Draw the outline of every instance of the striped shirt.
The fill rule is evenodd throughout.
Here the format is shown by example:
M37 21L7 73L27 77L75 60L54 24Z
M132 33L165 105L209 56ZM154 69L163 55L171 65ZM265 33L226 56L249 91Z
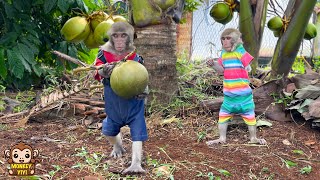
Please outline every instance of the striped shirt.
M218 62L224 69L224 74L223 89L224 95L229 97L246 96L252 94L252 90L249 85L249 78L248 73L245 69L246 66L250 65L251 61L252 63L253 58L244 48L242 44L239 44L234 51L230 52L228 52L224 50L221 52L221 56L219 57Z

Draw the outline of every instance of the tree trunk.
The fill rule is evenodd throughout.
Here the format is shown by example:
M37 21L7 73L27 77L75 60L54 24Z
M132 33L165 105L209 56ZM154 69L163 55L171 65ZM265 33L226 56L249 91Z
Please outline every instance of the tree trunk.
M149 87L151 91L148 97L148 104L153 103L164 105L169 103L172 97L174 97L176 93L178 88L177 84L176 61L177 60L176 53L176 24L160 24L158 25L154 25L141 28L136 28L137 38L134 42L138 52L144 59L146 67L149 73L150 80L149 83Z
M244 46L249 53L255 58L254 62L252 64L253 70L254 74L258 65L258 61L257 61L261 44L263 32L265 25L267 8L269 0L262 0L258 1L254 0L241 0L240 3L240 15L239 22L240 30L242 34L242 38L244 43Z
M314 39L313 47L312 51L313 57L319 57L320 55L320 35L317 35ZM320 11L320 3L317 3L314 9L314 11L315 15L316 15L314 19L314 23L317 29L317 32L320 34L320 13L319 15Z
M309 1L301 0L290 0L288 4L287 8L285 12L285 17L290 19L289 25L286 30L283 34L278 40L272 60L272 69L271 76L274 78L278 76L282 76L286 77L290 71L293 63L299 50L300 45L303 39L304 34L311 15L316 2L316 0L307 0Z

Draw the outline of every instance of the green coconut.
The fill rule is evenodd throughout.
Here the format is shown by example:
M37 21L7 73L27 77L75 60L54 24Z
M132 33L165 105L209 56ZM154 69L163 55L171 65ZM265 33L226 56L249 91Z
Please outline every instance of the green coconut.
M109 16L108 14L102 11L97 11L95 12L94 12L89 16L91 20L90 23L92 30L96 30L95 29L99 23L100 24L103 21L107 20Z
M60 31L65 40L71 42L78 43L86 39L90 32L90 27L89 23L86 19L85 17L76 16L76 17L71 18L65 23Z
M107 20L102 22L98 24L98 25L94 31L94 32L93 36L95 41L100 45L102 45L106 43L106 42L109 38L107 34L108 31L111 27L114 22L113 20L109 19Z
M219 3L214 4L210 11L210 15L215 21L220 22L227 19L230 15L232 13L229 6L227 4L223 2L219 2Z
M85 43L86 47L90 49L97 48L100 46L99 43L96 42L94 38L94 34L95 33L91 32L90 33L86 39L84 41L84 45Z
M170 7L173 6L176 2L176 0L154 0L155 4L157 4L162 10L166 10Z
M277 31L273 31L274 36L276 37L280 37L281 33L281 30Z
M317 31L316 26L312 23L308 23L304 36L304 39L309 40L315 38L317 35Z
M145 89L148 84L149 80L148 72L147 70L143 65L136 61L130 60L127 61L118 63L114 68L111 75L110 80L110 84L113 91L119 96L128 99L133 97L144 92Z
M112 15L112 20L115 22L128 22L126 18L124 16L118 15L114 15L113 17Z
M221 20L216 21L224 25L228 23L232 20L233 16L233 12L231 12L227 18L222 20Z
M283 23L282 19L278 16L276 16L272 18L268 21L267 26L270 30L274 31L278 31L282 29L284 24Z
M149 25L160 24L161 20L161 12L157 9L152 6L149 2L149 0L133 0L131 1L132 11L132 16L134 24L137 27L144 27Z

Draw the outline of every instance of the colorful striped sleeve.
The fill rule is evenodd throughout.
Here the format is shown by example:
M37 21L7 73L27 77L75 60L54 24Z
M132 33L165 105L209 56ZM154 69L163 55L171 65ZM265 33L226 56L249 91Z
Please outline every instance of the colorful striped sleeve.
M246 52L242 55L241 60L241 61L244 67L246 67L251 64L251 63L254 58L255 57L251 56L248 52Z

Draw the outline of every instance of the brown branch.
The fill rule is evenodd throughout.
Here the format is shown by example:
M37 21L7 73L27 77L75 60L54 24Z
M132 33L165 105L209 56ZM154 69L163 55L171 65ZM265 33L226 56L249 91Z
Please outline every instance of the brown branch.
M87 67L88 65L80 60L72 57L66 54L62 53L58 51L53 50L52 52L51 50L52 53L56 55L60 58L67 60L71 62L82 66Z

